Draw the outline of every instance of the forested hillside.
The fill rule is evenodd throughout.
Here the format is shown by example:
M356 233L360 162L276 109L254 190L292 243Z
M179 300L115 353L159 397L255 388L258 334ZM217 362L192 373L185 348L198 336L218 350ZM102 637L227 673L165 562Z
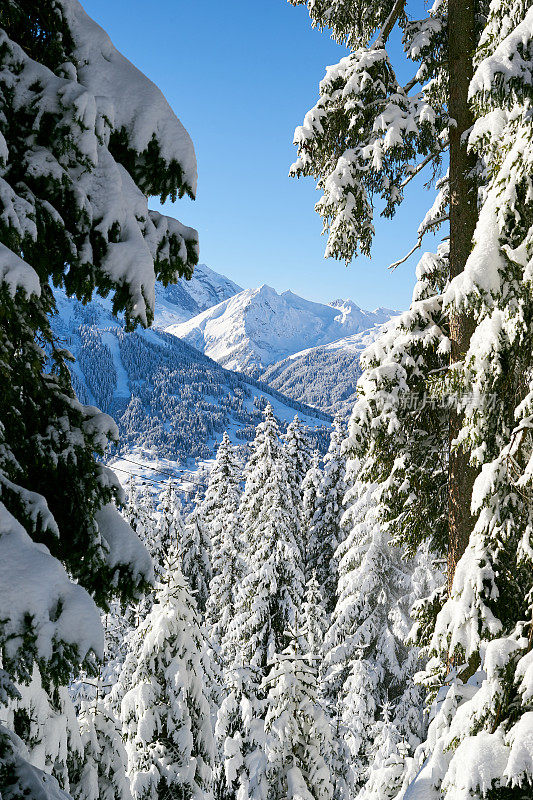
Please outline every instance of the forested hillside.
M292 398L306 403L332 414L340 413L346 416L350 413L357 398L357 381L361 374L360 358L365 349L376 339L382 335L384 326L375 326L369 329L323 346L314 347L295 353L288 358L271 365L264 370L261 377L267 384Z

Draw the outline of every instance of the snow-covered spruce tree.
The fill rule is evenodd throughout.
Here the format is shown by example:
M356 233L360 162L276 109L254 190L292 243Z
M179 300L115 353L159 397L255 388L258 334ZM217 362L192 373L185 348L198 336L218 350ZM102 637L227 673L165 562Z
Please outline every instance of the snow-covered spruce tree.
M153 602L153 592L148 592L137 602L131 603L124 607L118 602L112 603L109 611L103 618L106 644L104 658L105 665L104 669L108 671L110 664L114 661L119 670L124 659L127 645L128 634L139 625L140 621L148 614ZM156 518L154 512L154 497L144 484L138 485L130 478L127 493L127 502L122 511L123 515L147 549L151 557L156 577L161 573L162 555L161 548L157 549L158 535Z
M101 700L83 705L78 716L83 748L78 764L78 773L72 777L70 790L74 800L131 800L130 782L126 774L127 757L121 735L120 726L107 704Z
M195 598L200 614L204 616L209 595L209 587L212 575L211 568L211 543L209 531L203 520L201 510L201 504L198 496L195 501L195 506L186 519L182 537L178 544L178 550L181 559L182 571Z
M318 488L322 479L322 473L320 467L320 454L316 450L313 454L310 466L301 484L301 500L299 510L299 521L304 559L304 574L307 581L313 572L315 565L313 558L314 551L312 535L313 523L316 511Z
M471 249L476 219L476 160L467 147L468 133L474 121L468 93L473 70L473 55L479 42L482 27L483 9L476 10L474 0L437 0L425 19L411 21L408 0L374 0L363 7L355 0L289 0L308 7L314 25L330 28L336 40L348 43L352 52L337 65L329 68L320 86L320 98L294 136L299 156L292 170L295 175L315 175L324 194L316 206L323 219L328 238L326 254L350 261L359 251L370 254L374 233L373 218L375 201L383 205L382 215L392 217L412 179L426 168L437 169L447 151L451 192L444 189L418 230L418 247L424 235L449 221L450 248L447 266L451 279L462 273ZM469 512L475 470L470 463L468 448L461 446L448 448L449 573L451 577L474 524ZM456 305L447 312L448 360L452 364L464 358L473 328L472 314ZM409 81L402 87L388 52L387 41L396 24L401 28L407 61L419 62ZM449 408L450 442L459 435L463 417L462 409L456 405Z
M267 790L265 770L266 766L264 715L265 706L264 699L257 689L261 679L261 672L256 668L235 666L225 673L225 692L218 711L215 729L215 736L220 756L215 775L215 799L220 800L264 800Z
M153 608L136 633L124 667L124 679L129 687L122 701L121 715L128 759L128 773L134 800L165 800L170 797L186 800L202 798L208 800L212 795L212 775L214 746L209 698L209 669L204 638L196 605L181 571L178 558L170 556L167 562L163 583L159 586Z
M184 537L184 524L181 512L181 504L172 481L168 481L168 485L162 494L158 509L159 513L156 522L149 525L147 530L146 545L152 557L157 577L161 576L165 568L165 563L169 553L179 549Z
M153 534L154 518L154 502L153 497L145 486L138 486L131 477L127 489L127 502L122 511L123 515L132 528L137 534L143 543L147 546L150 538Z
M309 639L309 633L304 625L299 635L293 633L288 647L280 654L276 655L263 685L267 693L267 710L265 722L267 764L266 768L267 796L268 800L332 800L333 788L327 763L331 748L331 726L318 701L318 680L315 658L302 650L300 642Z
M204 523L208 526L211 540L211 563L212 575L206 609L206 624L210 641L216 651L220 652L223 664L232 662L231 654L225 651L228 644L229 625L234 615L235 591L242 577L242 546L239 511L241 470L227 433L225 433L217 451L216 461L211 471L205 497L200 509Z
M297 614L303 600L304 580L301 568L301 554L296 537L295 510L277 424L269 403L264 412L264 421L258 425L249 460L245 472L245 484L240 510L243 529L245 572L235 598L235 616L229 627L227 648L235 653L232 668L227 675L229 695L222 704L217 725L217 734L223 754L226 780L224 790L228 797L263 798L265 790L265 764L264 731L265 695L263 683L270 661L285 648L285 631L296 624Z
M215 462L210 472L205 495L201 504L202 510L202 518L205 524L211 527L213 543L216 539L215 530L217 526L217 521L221 519L223 515L221 509L227 507L230 514L238 508L240 496L240 487L242 476L242 467L237 457L235 449L232 445L227 432L224 432L222 439L217 449Z
M409 628L409 571L402 561L400 549L391 547L378 517L376 504L372 496L375 486L356 481L347 496L349 507L344 519L350 533L338 549L339 573L338 599L324 645L323 681L326 704L332 719L338 720L338 729L344 733L352 759L353 783L352 792L360 790L367 780L374 755L374 743L382 722L381 709L402 700L402 715L395 715L394 723L398 728L398 740L403 739L412 749L419 743L422 732L421 697L414 696L415 714L410 713L406 706L405 690L412 682L415 665L405 641Z
M304 561L304 566L307 559L307 540L301 526L300 512L303 498L303 483L312 463L312 456L309 443L302 425L297 415L288 426L286 432L283 436L283 453L286 471L296 513L294 517L295 533Z
M63 285L69 294L86 300L96 291L113 294L114 310L124 311L129 325L151 322L156 276L166 282L191 273L198 256L196 232L147 208L147 195L172 196L195 192L196 166L191 140L155 86L114 49L106 34L85 13L77 0L50 0L41 4L3 3L0 26L0 368L3 389L0 395L0 564L0 645L3 668L13 682L29 682L37 661L42 685L51 696L83 662L88 669L94 669L94 654L101 656L103 640L97 604L105 608L115 593L125 602L144 588L151 575L150 560L112 504L121 498L117 480L96 458L117 435L115 423L95 409L82 406L74 397L68 369L69 357L53 338L49 319L55 308L51 284ZM4 799L21 791L22 756L16 756L17 740L1 738L0 775Z
M368 778L357 796L358 800L391 800L397 796L402 787L409 748L403 740L397 726L392 719L392 710L387 702L380 711L380 719L375 725L375 737L372 744L371 763Z
M265 409L263 422L258 425L245 475L246 479L241 506L241 515L246 553L246 573L238 589L235 619L231 627L230 636L238 645L242 663L264 669L273 656L284 649L284 633L287 627L296 625L296 616L304 596L304 582L301 567L301 554L295 534L296 527L294 519L298 511L295 507L278 428L270 403Z
M282 436L284 453L286 461L286 467L291 484L291 488L296 498L301 498L301 485L311 465L312 455L309 442L304 429L297 415L288 426L286 433Z
M533 600L531 524L531 338L533 314L530 273L533 250L533 122L531 104L533 41L533 10L524 3L491 4L475 60L476 70L469 89L476 120L468 142L482 165L483 189L473 248L463 276L452 281L444 297L447 304L465 309L475 318L476 326L464 361L453 374L461 391L472 395L465 409L464 438L480 471L474 487L472 510L477 522L465 552L458 565L448 599L438 615L428 649L433 657L427 666L427 684L438 689L451 654L457 669L446 690L441 688L436 716L431 723L427 741L416 755L412 774L426 761L426 766L414 780L413 793L430 777L435 797L527 798L533 790L532 761L523 755L533 732L531 655Z
M346 459L341 450L342 443L345 438L345 429L341 418L337 417L334 421L328 451L324 459L324 465L316 495L315 508L310 534L311 540L310 550L312 567L316 570L317 579L323 596L327 613L331 614L335 606L336 598L338 567L335 557L336 551L343 537L341 523L344 507Z
M363 476L379 485L380 512L393 538L405 544L411 556L428 537L432 548L437 553L446 553L448 530L448 468L447 455L449 424L448 398L444 397L439 378L447 369L449 346L448 330L449 326L443 306L443 294L448 284L448 242L439 245L437 253L425 253L416 267L417 280L410 309L392 321L382 335L361 355L363 373L358 383L359 398L352 412L346 449L348 454L356 452L363 460Z
M305 628L306 646L306 651L314 657L317 663L322 656L324 640L328 627L328 616L324 608L324 601L315 572L313 571L306 585L305 598L301 608L301 613L298 618L303 621L303 627Z
M57 687L53 693L44 687L38 667L34 664L31 682L27 683L20 683L18 687L18 697L2 711L2 723L21 738L26 745L31 764L46 773L54 776L61 786L68 788L72 774L72 769L83 756L83 748L75 709L66 686ZM8 779L6 788L10 786ZM1 782L0 787L4 788Z

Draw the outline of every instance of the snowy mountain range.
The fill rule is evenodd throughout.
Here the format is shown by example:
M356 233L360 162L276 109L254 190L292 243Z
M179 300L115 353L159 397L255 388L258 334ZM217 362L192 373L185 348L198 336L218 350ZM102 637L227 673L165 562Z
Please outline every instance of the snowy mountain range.
M366 312L350 300L338 300L329 305L308 301L289 291L279 294L271 287L263 285L257 288L243 290L184 322L168 325L165 329L226 367L258 377L267 367L303 350L325 345L372 328L385 322L397 312L384 308Z
M85 306L57 290L58 313L54 320L54 329L77 358L72 368L74 386L82 402L94 405L111 414L119 425L121 453L137 449L138 457L153 453L177 463L212 457L214 445L226 428L236 443L250 440L266 398L270 401L283 428L297 410L309 429L317 429L316 444L323 435L318 429L329 424L331 413L348 412L354 402L360 352L374 339L393 312L386 308L366 312L350 301L338 300L329 305L310 302L289 291L279 294L268 286L246 290L204 265L198 265L191 281L182 280L166 288L157 283L154 328L126 334L122 320L112 316L110 299L97 299Z
M83 403L97 406L113 416L119 427L121 453L137 452L137 458L153 454L179 464L213 457L215 444L227 429L233 442L244 444L252 438L265 404L269 400L283 431L296 412L307 427L316 446L325 447L330 419L328 415L307 407L246 376L229 371L183 341L159 329L125 331L123 322L112 315L109 300L94 300L86 305L68 298L62 291L55 290L58 312L53 321L55 333L76 358L71 370L75 391ZM155 313L177 316L184 313L186 304L206 302L210 293L230 291L230 282L217 276L210 287L208 269L203 269L190 294L171 293L159 286L155 296L164 296L166 304Z

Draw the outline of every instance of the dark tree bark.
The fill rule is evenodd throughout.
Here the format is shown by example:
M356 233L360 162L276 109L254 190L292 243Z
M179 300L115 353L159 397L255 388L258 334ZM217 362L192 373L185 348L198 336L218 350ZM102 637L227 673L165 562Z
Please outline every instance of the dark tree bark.
M450 127L450 279L454 278L463 271L472 247L472 241L477 219L477 207L476 184L473 172L475 161L467 152L465 133L470 129L473 123L473 116L468 100L468 91L473 72L473 55L475 47L475 0L448 0L449 81L449 115L457 124ZM448 588L451 589L456 566L468 543L474 523L470 508L473 484L476 473L469 463L469 452L462 449L450 451L449 464L449 536L448 559ZM450 322L451 354L450 359L451 365L462 360L467 350L474 327L474 320L463 312L453 312ZM450 444L461 428L462 415L452 409L450 420Z

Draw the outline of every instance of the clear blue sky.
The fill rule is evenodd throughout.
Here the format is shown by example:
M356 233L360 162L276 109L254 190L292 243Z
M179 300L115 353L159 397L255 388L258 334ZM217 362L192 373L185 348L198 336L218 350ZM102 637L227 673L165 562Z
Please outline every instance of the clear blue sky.
M285 0L171 0L81 0L87 12L106 29L116 46L158 85L192 137L198 158L199 180L196 202L181 200L166 211L200 231L201 261L247 288L266 283L281 291L289 288L308 299L325 302L339 297L350 298L366 309L381 306L404 308L409 304L418 253L391 274L386 266L409 250L416 240L416 229L434 195L422 189L422 181L412 186L407 199L393 221L376 219L376 237L372 261L359 257L347 268L343 262L323 258L325 240L321 235L321 221L313 207L319 197L312 179L289 179L288 171L296 152L292 142L294 129L316 101L325 66L336 62L347 52L325 34L311 28L306 8L290 6Z

